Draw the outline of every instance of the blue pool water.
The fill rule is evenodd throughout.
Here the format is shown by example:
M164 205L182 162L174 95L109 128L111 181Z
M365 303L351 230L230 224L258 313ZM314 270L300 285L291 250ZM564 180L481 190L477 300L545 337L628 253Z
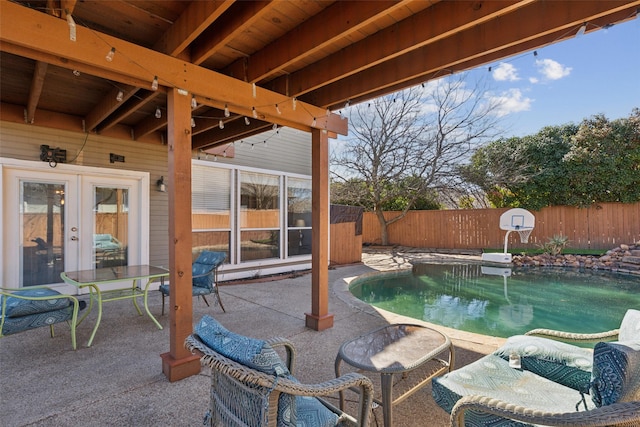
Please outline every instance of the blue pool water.
M599 332L618 328L627 308L640 309L640 277L599 271L587 271L558 268L533 268L515 269L485 266L476 263L416 264L412 271L397 273L385 273L354 280L350 286L350 291L359 299L374 306L398 314L457 329L491 336L506 337L523 333L535 328L546 328L580 333Z

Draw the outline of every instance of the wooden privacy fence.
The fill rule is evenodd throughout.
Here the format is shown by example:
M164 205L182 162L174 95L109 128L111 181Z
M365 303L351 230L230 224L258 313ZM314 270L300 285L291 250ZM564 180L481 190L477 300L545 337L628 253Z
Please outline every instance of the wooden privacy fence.
M527 244L520 243L519 235L513 231L509 236L509 248L537 248L555 235L567 236L569 240L568 247L580 249L610 249L624 243L632 243L640 240L640 203L629 204L615 203L601 203L588 208L579 208L563 206L548 207L538 211L532 211L535 217L535 227ZM404 218L388 227L389 243L413 247L452 249L474 249L501 248L504 244L505 232L499 228L499 216L509 209L475 209L465 210L410 211ZM380 229L377 217L371 212L365 212L363 220L363 234L362 239L364 243L381 244ZM398 213L385 211L386 218Z

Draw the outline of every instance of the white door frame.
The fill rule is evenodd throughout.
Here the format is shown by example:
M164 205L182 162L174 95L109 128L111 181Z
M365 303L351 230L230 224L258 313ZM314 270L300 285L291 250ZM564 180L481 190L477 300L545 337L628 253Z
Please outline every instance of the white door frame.
M17 247L21 246L20 234L16 238L15 223L19 191L16 198L16 189L20 178L24 178L54 182L69 181L69 177L76 177L77 184L72 184L69 190L77 193L69 197L78 197L78 213L66 212L72 220L77 214L76 227L80 227L80 242L93 241L93 214L92 207L93 189L97 186L111 186L130 189L130 202L139 202L134 209L138 215L129 215L129 229L137 232L137 238L131 240L129 250L129 257L131 264L148 264L149 256L149 172L144 172L62 164L57 164L56 168L51 168L48 163L5 158L0 158L0 188L2 192L0 199L0 277L4 287L19 287L19 260ZM79 269L93 269L92 255L86 255L93 250L93 244L86 245L78 247L79 253L77 264L65 257L65 263ZM66 222L65 241L69 244L72 235L71 228L74 224ZM62 179L55 179L58 173ZM60 287L66 287L61 280Z

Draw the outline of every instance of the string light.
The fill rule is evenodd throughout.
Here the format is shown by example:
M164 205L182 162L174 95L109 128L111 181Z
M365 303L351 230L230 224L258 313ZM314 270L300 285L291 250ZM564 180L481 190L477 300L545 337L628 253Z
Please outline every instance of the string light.
M220 129L224 129L224 123L222 119L220 119L219 122L219 127Z
M111 47L110 51L107 54L105 58L107 62L112 62L115 55L115 51L116 51L115 47Z
M193 129L196 125L194 118L192 116L191 121L191 126Z
M252 83L252 94L255 99L257 97L257 93L256 84L254 83Z
M313 127L317 126L316 125L316 117L313 117L313 119L311 125Z
M326 115L327 117L330 116L331 112L329 108L327 108L326 111Z
M272 128L274 131L278 129L278 126L275 122L272 127Z
M257 119L258 117L257 111L256 111L255 107L252 107L252 113L253 117Z
M292 108L295 112L297 105L297 98L295 97L293 97L292 102Z
M158 88L158 76L154 76L154 78L151 85L151 89L154 91L156 91Z
M183 95L181 96L186 96L188 95L188 91L184 89L180 88L177 89L178 94Z
M124 95L122 90L119 90L117 94L116 99L118 102L122 102L123 100L123 95Z
M227 104L225 104L224 111L224 116L226 117L230 117L230 112Z
M72 71L73 75L77 77L81 75L80 71L78 70L74 70Z
M248 117L245 116L244 119L245 125L248 125L246 126L250 125L250 121Z
M76 40L76 24L72 16L69 12L68 9L65 10L66 14L66 18L69 28L69 34L70 40L75 42Z
M193 109L197 108L197 101L195 97L196 96L192 96L191 104L191 108Z
M155 111L155 116L157 119L161 118L162 115L161 110L158 106Z

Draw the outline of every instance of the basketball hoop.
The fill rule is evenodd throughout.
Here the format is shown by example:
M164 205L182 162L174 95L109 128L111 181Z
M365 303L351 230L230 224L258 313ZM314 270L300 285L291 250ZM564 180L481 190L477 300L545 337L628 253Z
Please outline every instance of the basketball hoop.
M520 239L521 243L528 243L528 241L529 237L533 230L533 228L528 228L530 229L525 229L517 230L518 234L520 235Z

